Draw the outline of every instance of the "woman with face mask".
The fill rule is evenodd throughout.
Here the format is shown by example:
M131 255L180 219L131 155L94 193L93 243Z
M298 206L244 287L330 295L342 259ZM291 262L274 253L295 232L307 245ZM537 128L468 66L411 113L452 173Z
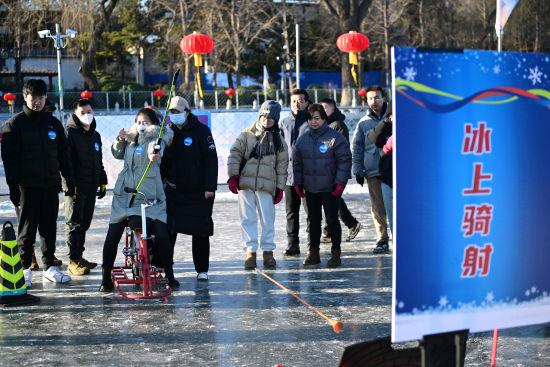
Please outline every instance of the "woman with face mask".
M228 184L230 191L239 196L239 215L241 222L241 231L246 254L244 266L245 270L252 270L256 268L256 252L259 246L263 252L263 268L272 269L276 267L276 262L273 256L275 246L274 239L275 205L281 201L287 178L289 159L287 146L281 134L278 123L281 109L280 104L269 99L262 104L258 118L252 126L246 129L240 134L230 150L230 154L228 158ZM258 242L258 218L261 224L261 234Z
M175 288L180 285L174 276L171 260L172 255L168 231L166 209L166 199L160 173L160 161L165 148L171 142L173 135L171 129L166 129L163 135L159 153L154 152L160 130L160 123L155 111L143 107L137 114L134 123L127 133L123 128L111 147L113 156L124 161L123 169L119 174L114 188L111 214L108 231L103 248L102 291L112 291L114 287L111 277L111 273L116 255L118 245L130 216L142 217L140 205L144 196L136 195L133 205L129 207L132 195L124 191L125 187L135 188L142 177L148 164L152 160L152 165L139 190L144 193L148 201L156 200L155 204L147 209L148 228L155 236L154 249L153 253L159 254L152 259L153 264L164 268L170 287Z
M179 233L192 236L192 255L198 281L207 281L208 277L210 248L209 237L213 235L214 229L212 214L214 199L214 194L217 188L218 165L216 147L210 129L205 124L201 123L195 115L190 112L189 103L182 97L176 96L171 99L169 108L171 124L169 128L174 134L173 143L166 149L161 166L162 175L165 182L165 189L167 200L167 214L172 248L174 247Z

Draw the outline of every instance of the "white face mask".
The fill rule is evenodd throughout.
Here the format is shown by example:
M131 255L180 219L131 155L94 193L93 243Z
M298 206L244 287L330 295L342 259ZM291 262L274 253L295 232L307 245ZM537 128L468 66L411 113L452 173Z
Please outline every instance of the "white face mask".
M146 126L144 125L138 125L137 130L139 134L143 134L146 130Z
M86 125L90 125L92 122L94 118L93 114L91 113L86 113L86 114L78 116L77 116L78 118L82 123Z
M183 125L187 118L188 114L185 110L184 112L176 114L170 114L170 121L175 124L180 126Z

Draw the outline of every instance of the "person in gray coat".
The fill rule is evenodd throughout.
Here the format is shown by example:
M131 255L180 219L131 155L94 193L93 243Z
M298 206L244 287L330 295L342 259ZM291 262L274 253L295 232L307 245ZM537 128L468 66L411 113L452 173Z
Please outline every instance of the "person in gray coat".
M299 218L300 208L302 200L296 193L294 189L294 184L292 162L292 156L289 161L287 180L284 192L285 199L287 224L286 228L287 232L287 246L284 252L285 256L300 256L299 237ZM309 96L306 90L302 89L294 89L291 94L291 114L286 117L279 122L279 127L283 136L290 153L306 124L308 114L306 109L309 105ZM307 214L306 202L304 203L304 208Z
M156 204L146 209L148 228L155 236L156 253L159 258L153 258L153 264L164 268L166 277L171 287L178 287L179 283L175 278L173 272L171 246L167 224L166 199L160 172L161 156L165 147L171 143L173 133L171 129L166 129L163 135L160 152L155 154L154 150L160 130L160 123L156 113L152 109L142 108L136 115L135 124L131 126L128 132L122 129L111 148L113 156L124 161L123 169L119 174L113 192L113 197L110 221L103 249L103 262L101 291L112 291L114 287L111 277L111 271L113 267L119 242L130 217L136 216L141 217L141 204L144 199L140 194L136 196L132 206L130 208L131 194L125 192L125 187L136 188L145 171L148 164L152 160L152 165L139 190L144 193L148 201L156 200Z
M303 263L305 265L315 265L320 263L319 249L321 232L322 209L324 209L326 220L332 232L331 257L327 263L327 267L336 267L341 265L341 228L338 218L338 212L339 200L351 175L351 153L348 141L339 133L327 125L328 118L322 104L313 104L308 107L308 126L300 136L293 149L293 167L295 190L298 196L305 198L307 209L307 219L309 231L309 244L308 253Z
M388 110L388 106L384 98L384 94L382 88L378 86L368 86L366 95L368 106L367 114L359 121L354 134L352 146L353 154L353 164L352 169L358 183L363 187L366 178L370 201L371 201L371 212L377 236L377 242L373 253L381 253L388 252L388 229L386 211L385 212L381 183L381 175L379 171L380 149L372 142L368 138L369 131L375 128L380 122L384 120Z

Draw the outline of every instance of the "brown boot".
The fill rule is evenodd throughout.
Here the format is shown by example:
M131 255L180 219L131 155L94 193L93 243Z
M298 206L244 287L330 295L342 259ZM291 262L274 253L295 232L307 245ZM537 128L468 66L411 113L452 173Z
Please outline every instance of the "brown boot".
M272 251L264 251L263 254L263 260L264 268L269 269L275 269L276 267L276 262L274 258L273 253Z
M327 267L331 268L335 268L341 265L341 248L331 248L331 257L328 261L327 263Z
M303 262L303 265L316 265L320 263L320 259L319 248L309 248L308 251L307 255Z
M40 269L36 259L34 247L32 249L32 255L31 264L29 268L33 271L39 270Z
M245 270L252 270L256 268L256 257L257 257L255 252L247 251L245 261Z

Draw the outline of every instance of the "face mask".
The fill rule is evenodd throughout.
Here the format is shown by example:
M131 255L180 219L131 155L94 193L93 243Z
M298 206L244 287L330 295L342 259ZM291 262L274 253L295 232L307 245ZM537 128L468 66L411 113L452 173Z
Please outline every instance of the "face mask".
M146 128L146 126L144 125L138 125L138 128L137 129L139 134L143 134L145 132Z
M94 118L93 114L89 113L84 114L86 115L77 116L80 121L84 124L86 125L90 125L92 122Z
M181 126L186 121L188 113L186 112L182 112L184 113L172 114L170 116L170 121L175 124Z

